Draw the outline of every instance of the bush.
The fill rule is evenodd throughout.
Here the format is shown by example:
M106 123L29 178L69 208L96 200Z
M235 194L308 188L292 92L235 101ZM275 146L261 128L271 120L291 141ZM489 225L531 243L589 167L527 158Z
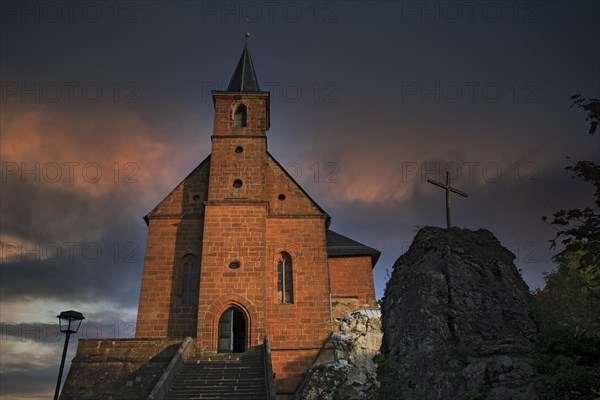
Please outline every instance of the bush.
M600 298L596 295L597 285L597 270L580 268L579 262L582 254L572 254L559 260L560 264L557 270L547 275L545 289L535 292L534 312L539 331L538 340L538 347L543 352L554 354L560 354L575 358L585 365L592 365L600 359Z

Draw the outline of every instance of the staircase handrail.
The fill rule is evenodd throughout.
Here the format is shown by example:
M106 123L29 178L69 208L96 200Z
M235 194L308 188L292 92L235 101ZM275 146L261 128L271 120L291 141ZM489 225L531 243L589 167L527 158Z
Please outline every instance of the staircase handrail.
M191 337L187 337L180 346L177 352L173 357L154 387L147 399L148 400L162 400L166 399L169 391L177 375L181 369L185 360L187 359L194 346L195 341Z
M276 400L276 393L274 379L274 375L272 365L272 360L270 342L268 336L264 336L264 345L263 350L265 373L265 377L267 393L267 400Z
M311 370L314 366L318 360L321 354L324 350L327 344L331 338L334 332L330 332L326 339L324 341L321 347L309 366L308 371L304 376L302 380L295 391L294 396L295 399L300 399L302 392L306 386L309 378L311 374Z

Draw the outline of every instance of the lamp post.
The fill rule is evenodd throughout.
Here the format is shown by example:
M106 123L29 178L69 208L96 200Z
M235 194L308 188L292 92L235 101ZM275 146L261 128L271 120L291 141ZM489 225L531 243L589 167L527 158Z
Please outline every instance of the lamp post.
M80 326L82 320L85 319L82 313L71 310L62 312L56 317L59 318L59 323L60 331L66 334L64 346L62 356L56 388L55 393L54 400L58 400L62 378L64 366L68 345L69 340L71 333L77 333Z

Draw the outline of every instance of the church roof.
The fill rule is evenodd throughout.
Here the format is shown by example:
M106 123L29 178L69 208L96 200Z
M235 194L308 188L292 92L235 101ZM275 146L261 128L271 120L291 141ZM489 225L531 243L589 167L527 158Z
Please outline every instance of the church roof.
M227 91L240 92L259 92L260 90L254 67L252 61L248 48L248 44L247 41L239 61L228 86Z
M347 237L331 230L327 229L326 232L327 252L329 257L344 257L367 256L371 256L372 262L372 266L374 267L379 258L381 253L377 250Z

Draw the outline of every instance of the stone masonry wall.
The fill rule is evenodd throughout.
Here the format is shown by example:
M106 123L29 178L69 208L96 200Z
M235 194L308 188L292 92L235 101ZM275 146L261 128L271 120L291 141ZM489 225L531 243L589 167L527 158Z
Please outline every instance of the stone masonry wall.
M248 345L250 349L261 345L264 335L264 312L265 268L264 255L266 208L264 204L256 203L223 203L206 205L205 225L200 285L199 321L197 337L200 348L206 351L217 351L218 320L222 313L234 304L245 313L248 324ZM239 269L230 269L229 264L235 261L240 262Z
M364 257L351 257L329 258L329 266L331 281L331 288L333 315L334 320L340 320L344 315L350 311L362 308L366 308L377 307L373 279L371 257L368 256Z
M177 351L183 341L175 340L137 339L89 340L80 339L78 345L77 354L73 361L60 396L60 400L108 400L112 399L145 400Z
M229 135L233 133L250 136L261 135L265 134L267 127L267 111L269 104L269 92L259 92L251 93L247 92L242 94L220 93L214 93L215 107L213 131L215 135ZM233 124L233 114L239 103L243 103L247 109L247 127L234 131Z
M200 262L201 256L204 206L203 201L207 199L209 158L201 164L160 203L148 216L149 223L136 330L136 338L182 338L196 335L197 306L182 306L181 301L182 271L182 259L187 255L193 255Z
M278 391L288 392L294 389L307 371L309 364L322 346L331 330L329 299L329 285L327 271L327 259L325 249L325 220L323 216L289 218L281 217L268 219L267 228L268 257L267 267L269 271L266 289L265 303L267 312L267 329L274 355L273 368L276 375L276 386ZM294 297L292 304L278 304L277 299L277 284L276 261L281 251L288 252L292 258Z

